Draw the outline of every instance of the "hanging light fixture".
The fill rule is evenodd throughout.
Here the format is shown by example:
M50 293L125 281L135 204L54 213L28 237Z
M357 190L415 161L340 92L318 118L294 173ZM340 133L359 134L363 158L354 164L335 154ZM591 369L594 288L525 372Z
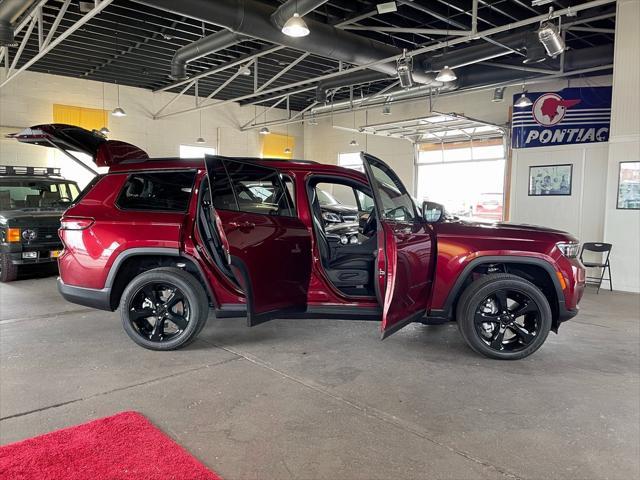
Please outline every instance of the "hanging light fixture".
M206 142L202 135L202 110L200 110L199 113L199 136L196 140L196 143L201 144L207 143ZM198 104L198 97L196 94L196 107Z
M120 106L119 83L118 85L116 81L117 91L117 107L112 110L111 115L117 117L124 117L127 115L125 111Z
M553 14L553 6L549 10L549 17L547 21L541 23L537 33L540 42L544 47L547 53L550 57L554 58L560 54L566 49L566 45L561 35L560 35L558 27L551 21Z
M406 58L406 48L403 52L403 56L397 60L397 74L400 84L401 88L410 88L413 84L412 71L413 67L412 57Z
M531 106L533 103L530 98L526 95L525 85L523 82L521 96L514 102L514 106L518 108L523 108Z
M350 146L357 146L359 145L356 139L354 139L356 138L352 139L349 143Z
M449 66L445 66L438 74L435 79L440 82L449 82L453 81L457 79L457 77L455 73Z
M267 135L271 133L268 127L264 126L266 127L262 127L259 131L259 134L263 135Z
M293 37L303 37L308 35L310 31L306 23L299 13L295 12L292 17L288 19L282 28L281 32L288 36Z
M239 67L239 74L246 76L250 76L251 74L252 73L250 68L246 65L243 65Z
M284 153L286 154L290 154L291 152L291 148L287 147L284 149Z
M107 123L108 116L106 115L105 104L105 85L103 81L102 83L102 109L104 125L99 131L99 133L106 137L110 132L106 125Z

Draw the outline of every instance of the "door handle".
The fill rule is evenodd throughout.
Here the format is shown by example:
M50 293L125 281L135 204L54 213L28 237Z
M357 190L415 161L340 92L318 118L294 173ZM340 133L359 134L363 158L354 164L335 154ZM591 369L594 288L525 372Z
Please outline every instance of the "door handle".
M254 228L255 224L251 222L246 221L244 222L229 222L229 226L235 228L236 228L242 231L248 231Z

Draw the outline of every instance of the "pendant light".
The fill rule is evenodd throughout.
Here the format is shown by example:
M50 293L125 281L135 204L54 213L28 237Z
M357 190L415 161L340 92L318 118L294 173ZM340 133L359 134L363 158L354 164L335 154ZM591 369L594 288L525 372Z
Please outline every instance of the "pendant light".
M291 154L292 151L290 147L289 146L289 126L287 123L286 128L286 146L284 149L284 153L287 154Z
M117 107L111 112L112 116L119 117L124 117L127 115L125 111L120 107L120 103L119 86L118 82L116 80L117 92ZM118 52L118 39L117 34L115 38L116 42L116 56Z
M449 82L457 80L457 77L454 71L449 66L445 65L445 67L438 73L436 77L436 81L443 82ZM445 58L448 48L448 39L449 31L447 27L447 34L445 44L444 54ZM450 7L448 3L447 12L447 20L449 19L450 11Z
M352 139L349 143L350 146L354 147L359 145L356 139L354 138L352 138ZM355 125L356 113L354 109L353 114L353 130L355 130Z
M196 143L201 144L207 143L206 142L202 135L202 110L199 110L199 136L196 140ZM198 104L198 97L196 94L196 107Z
M533 103L530 98L526 94L526 73L524 65L523 67L523 76L522 91L521 95L514 103L514 107L519 108L523 108L530 107Z
M110 131L106 125L108 116L107 118L105 107L105 85L103 81L102 83L102 109L104 125L99 131L99 133L106 137L110 132Z
M550 7L548 20L541 23L537 33L540 42L544 47L548 55L553 58L557 57L560 54L567 48L564 40L560 34L557 26L552 22L553 12L553 7Z
M259 130L259 134L262 135L268 135L271 133L268 127L265 125ZM265 108L264 115L264 121L266 125L267 119L267 112Z
M304 20L300 15L297 10L297 0L296 2L296 10L292 17L287 20L283 26L281 30L285 35L292 37L302 37L307 36L310 32L309 28Z

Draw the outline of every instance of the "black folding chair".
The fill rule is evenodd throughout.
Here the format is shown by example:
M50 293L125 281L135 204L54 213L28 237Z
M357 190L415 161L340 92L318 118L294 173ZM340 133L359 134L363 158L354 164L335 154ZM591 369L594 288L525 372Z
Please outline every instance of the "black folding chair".
M612 247L612 244L595 242L587 242L583 244L580 254L580 259L584 266L588 268L597 268L601 270L601 272L599 276L586 277L587 282L598 286L597 291L598 294L603 280L607 280L610 285L610 289L612 292L612 284L609 258ZM585 251L592 252L597 254L601 262L586 261L582 258ZM608 278L604 278L606 271L608 274ZM603 263L603 254L605 254Z

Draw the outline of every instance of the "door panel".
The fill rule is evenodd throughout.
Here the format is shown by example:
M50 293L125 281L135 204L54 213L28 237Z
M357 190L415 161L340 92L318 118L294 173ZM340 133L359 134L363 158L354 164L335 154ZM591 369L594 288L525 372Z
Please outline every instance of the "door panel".
M410 323L418 319L424 314L428 304L432 281L434 260L433 233L431 226L422 220L406 189L395 173L383 162L367 154L362 154L366 174L372 187L378 222L378 264L376 288L378 299L383 307L383 315L381 329L383 339Z
M311 241L309 232L298 217L273 213L274 205L261 200L267 200L265 188L272 182L276 198L284 187L281 183L278 172L255 164L214 156L206 156L206 162L212 194L212 204L217 218L216 225L227 251L231 269L247 298L248 325L252 326L276 317L284 312L305 310L311 270ZM246 185L259 191L263 197L253 197ZM292 208L283 208L275 211L291 214ZM252 178L260 179L253 183ZM261 211L272 213L255 213Z

